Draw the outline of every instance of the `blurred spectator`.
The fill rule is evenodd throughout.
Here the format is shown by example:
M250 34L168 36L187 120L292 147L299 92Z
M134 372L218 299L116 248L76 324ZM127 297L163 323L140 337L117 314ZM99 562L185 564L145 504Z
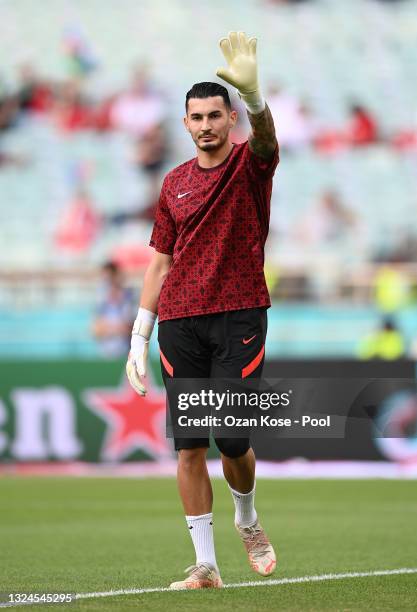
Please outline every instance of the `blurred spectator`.
M129 350L132 325L136 315L137 305L132 290L124 286L124 279L120 268L114 261L109 261L102 266L103 282L100 292L99 301L92 327L92 332L99 344L102 355L109 358L126 357Z
M0 83L0 168L4 166L11 165L23 167L28 164L29 159L26 155L8 151L3 149L3 146L1 141L2 133L7 131L13 128L17 125L19 112L19 101L18 96L8 94L5 88L2 88Z
M17 121L18 116L19 106L17 96L9 95L4 91L0 93L0 133L9 129L15 126Z
M80 82L73 78L59 85L53 109L54 120L57 127L62 131L67 132L71 132L91 127L93 115L92 111L82 93Z
M323 193L318 202L313 205L303 218L295 230L296 236L304 242L311 245L320 245L324 243L344 238L357 231L359 226L359 222L355 213L341 202L340 196L334 191L328 190Z
M378 139L378 129L376 120L366 108L358 104L353 104L350 109L350 120L346 128L346 136L347 142L353 146L363 146L375 143Z
M111 114L113 106L117 98L117 94L114 93L100 101L98 103L94 110L94 113L92 117L92 126L99 132L105 132L109 131L112 127Z
M167 160L169 149L169 144L167 140L167 134L161 125L156 125L134 143L134 156L133 161L138 170L144 173L148 179L149 184L145 201L135 208L128 211L119 211L115 214L111 214L108 218L108 222L116 225L138 220L153 221L157 204L159 199L162 171Z
M110 116L112 124L115 128L126 131L137 137L144 137L147 133L163 123L166 116L166 106L165 101L162 96L151 87L146 67L142 66L135 69L133 73L130 88L116 99L110 112Z
M19 103L20 110L24 112L43 113L50 111L53 104L53 97L54 93L52 84L45 80L41 79L32 65L28 63L23 63L18 68L19 87L17 95Z
M318 131L314 139L315 148L326 153L331 153L351 147L360 147L373 144L379 142L378 127L376 121L371 112L361 105L357 104L352 104L349 110L349 117L345 127L326 129Z
M358 356L362 359L375 359L392 360L399 359L405 356L405 341L402 334L397 328L392 320L388 318L381 322L381 327L360 341L358 348Z
M159 195L162 169L167 159L169 149L166 129L164 123L166 116L166 102L162 95L153 88L150 81L147 67L143 65L134 69L129 89L114 99L112 105L108 110L108 116L112 127L125 131L135 138L134 163L139 170L145 173L149 180L149 191L145 203L141 203L135 211L122 212L110 218L110 222L121 223L135 219L152 220Z
M136 143L136 163L138 168L145 173L149 180L149 185L148 202L138 215L138 218L153 221L154 215L159 196L162 169L167 160L168 150L167 134L162 125L155 125L146 132Z
M69 203L68 208L61 221L57 230L55 238L57 246L62 250L70 251L74 253L78 253L86 251L91 245L96 237L100 226L100 219L98 214L90 197L84 188L80 187L75 196Z
M407 274L400 267L393 264L388 264L380 267L376 274L374 282L375 292L375 300L378 307L382 312L391 313L398 311L409 303L411 290L410 281Z
M314 136L316 130L315 123L311 117L309 108L305 104L303 105L293 96L287 92L283 91L281 87L276 84L270 84L267 97L267 102L273 116L277 129L277 133L281 150L295 150L305 146L310 143Z
M98 61L91 44L83 30L80 24L74 23L68 25L64 30L63 39L63 46L71 76L80 77L85 77L97 68Z

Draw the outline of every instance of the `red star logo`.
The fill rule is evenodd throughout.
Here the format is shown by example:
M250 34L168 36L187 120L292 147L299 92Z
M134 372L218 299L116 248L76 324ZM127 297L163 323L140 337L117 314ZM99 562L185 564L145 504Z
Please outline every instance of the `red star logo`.
M84 394L84 399L89 408L106 421L108 425L108 430L101 451L101 457L106 460L121 460L137 449L141 449L154 458L158 459L172 455L170 446L165 435L165 424L166 406L165 393L155 390L148 377L147 395L143 397L138 395L131 387L124 376L119 389L89 389Z

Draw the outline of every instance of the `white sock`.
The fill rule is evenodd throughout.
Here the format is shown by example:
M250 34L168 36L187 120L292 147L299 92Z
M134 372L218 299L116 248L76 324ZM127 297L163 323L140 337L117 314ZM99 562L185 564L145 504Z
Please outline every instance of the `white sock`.
M255 485L253 490L248 493L241 493L232 489L229 484L229 488L231 492L235 506L235 523L242 527L247 527L253 525L257 519L257 514L254 506L255 490Z
M195 516L185 516L195 550L196 554L196 563L206 562L209 563L218 570L215 554L214 546L212 513Z

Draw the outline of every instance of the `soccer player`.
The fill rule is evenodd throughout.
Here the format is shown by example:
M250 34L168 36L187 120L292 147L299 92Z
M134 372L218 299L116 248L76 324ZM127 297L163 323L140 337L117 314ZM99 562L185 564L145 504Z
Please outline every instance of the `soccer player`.
M232 144L229 133L237 121L237 112L232 110L227 90L221 85L209 82L196 83L187 94L184 123L196 146L197 156L169 172L163 184L150 243L156 250L145 275L139 310L132 332L131 348L126 368L130 383L139 394L146 394L144 380L149 339L157 316L159 320L158 335L163 378L233 378L260 377L264 361L264 346L267 329L267 311L270 301L263 270L265 242L268 234L272 178L279 159L273 119L260 90L257 73L256 38L247 39L244 32L232 32L219 43L229 67L217 69L217 75L235 87L246 106L251 128L247 143ZM213 496L206 463L209 439L175 439L175 447L178 452L178 486L196 555L196 563L185 571L189 574L185 579L171 584L171 589L221 588L222 582L216 560L213 538L212 502ZM215 442L221 454L223 469L235 506L235 526L246 548L250 564L254 571L264 576L270 575L276 567L275 553L258 519L254 504L255 488L255 458L249 439L218 438Z

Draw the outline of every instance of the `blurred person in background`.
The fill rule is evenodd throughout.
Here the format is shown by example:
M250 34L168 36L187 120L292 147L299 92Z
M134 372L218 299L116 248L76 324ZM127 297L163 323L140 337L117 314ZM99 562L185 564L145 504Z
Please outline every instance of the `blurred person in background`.
M54 97L54 86L52 82L39 76L37 68L28 62L21 64L18 68L18 80L19 82L17 95L20 109L23 113L43 114L50 111L53 105Z
M139 171L144 173L148 180L148 192L145 199L136 210L123 211L110 218L111 222L119 223L128 222L133 219L153 220L161 183L161 173L167 159L169 148L167 130L165 122L167 117L167 103L165 98L151 83L148 66L141 65L134 68L131 77L130 87L124 92L114 98L109 113L110 124L115 129L123 131L131 135L134 141L133 163Z
M19 104L18 97L8 92L4 86L0 82L0 133L16 127L18 118L19 108Z
M57 128L63 132L73 132L81 130L88 129L92 127L94 113L84 94L82 87L82 82L75 78L63 82L57 86L55 99L52 109L53 120Z
M159 124L153 126L142 135L135 143L135 157L134 161L139 170L143 172L148 179L149 187L147 198L147 202L137 214L137 218L146 220L153 221L159 196L159 192L161 185L161 172L167 160L169 148L165 126Z
M94 203L85 186L81 186L76 189L75 195L70 199L66 210L60 220L55 236L55 242L60 250L74 253L82 253L88 250L94 242L100 228L101 220Z
M392 318L385 318L378 329L361 340L360 340L357 353L359 358L365 360L379 359L384 360L394 360L404 358L406 350L405 340L401 332L396 326Z
M67 24L63 31L62 42L63 50L69 74L73 77L82 79L86 77L98 67L98 59L90 41L84 30L81 23L75 21Z
M365 108L364 105L354 102L350 106L348 110L348 117L344 125L317 129L313 142L315 148L322 153L332 154L344 149L368 146L379 142L379 128L376 119L369 109Z
M129 349L132 325L135 317L136 301L133 291L125 286L124 276L118 264L113 261L108 261L102 267L102 283L94 320L92 326L92 332L99 345L102 356L109 358L116 358L124 356Z
M410 303L412 282L408 274L401 265L393 262L388 262L377 269L374 279L374 297L376 305L380 311L389 315L399 311Z
M164 126L160 125L155 125L134 142L133 159L133 163L138 172L144 173L148 180L148 187L145 195L141 194L141 202L135 207L126 211L120 210L107 216L107 223L118 225L138 220L153 221L159 197L159 193L161 186L161 173L166 163L169 151L169 145L167 137L167 133Z
M113 127L131 134L137 138L143 138L147 133L163 123L166 117L166 102L164 98L152 85L150 81L147 66L142 65L133 69L129 88L118 96L114 101L110 113L110 117Z
M2 135L10 130L18 126L19 112L19 99L17 95L9 93L0 81L0 168L10 166L22 167L28 164L30 160L29 157L24 154L14 152L3 148Z
M346 206L341 200L340 194L333 190L326 190L320 196L318 202L314 203L299 222L295 229L295 236L303 242L311 246L321 245L343 239L353 235L354 231L356 237L359 226L359 221L354 211Z
M295 151L308 145L312 140L316 131L316 127L315 122L311 116L310 111L307 105L300 102L296 97L285 91L282 87L275 83L270 83L268 90L268 99L271 112L274 119L276 121L281 150Z
M348 144L355 147L365 146L373 144L379 141L378 132L378 126L375 118L370 111L370 110L359 104L355 103L350 106L350 118L345 129L345 136Z

